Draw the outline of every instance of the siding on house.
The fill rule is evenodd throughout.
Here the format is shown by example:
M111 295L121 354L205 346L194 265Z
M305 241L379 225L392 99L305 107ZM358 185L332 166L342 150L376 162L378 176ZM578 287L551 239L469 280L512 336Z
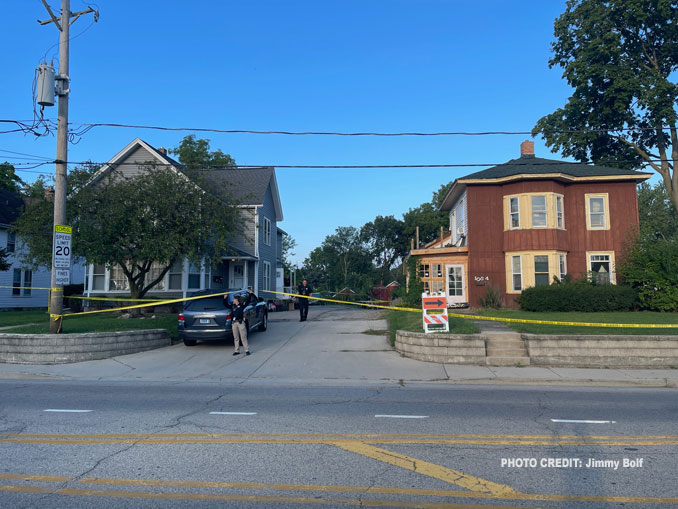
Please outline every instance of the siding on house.
M258 238L259 236L259 263L258 286L260 289L264 289L264 262L268 262L271 266L271 275L270 290L275 290L275 270L277 266L278 251L276 214L273 202L273 196L270 183L269 184L265 196L263 204L259 209ZM269 220L271 224L270 243L267 245L264 241L265 230L264 227L265 218ZM273 298L273 294L263 295L268 298Z
M25 295L24 289L20 290L20 295L13 295L14 269L22 270L21 276L23 280L25 270L31 270L31 288L50 288L51 282L51 270L44 268L34 268L22 261L21 256L23 251L19 237L16 243L16 252L8 254L7 260L10 265L10 270L0 272L0 309L15 308L48 308L48 290L31 290L29 295ZM71 283L80 284L84 282L84 267L82 263L73 263L71 270ZM0 227L0 247L7 249L8 230Z
M241 217L241 225L243 229L242 234L236 234L236 236L232 243L234 248L252 256L256 256L255 247L255 237L257 233L257 229L255 220L256 212L256 208L247 206L240 209Z

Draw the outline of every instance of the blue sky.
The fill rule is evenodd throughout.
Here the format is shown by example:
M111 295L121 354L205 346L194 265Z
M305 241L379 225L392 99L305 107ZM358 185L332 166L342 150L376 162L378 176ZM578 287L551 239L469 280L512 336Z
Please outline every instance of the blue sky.
M565 0L536 1L372 0L256 1L98 0L101 19L94 25L90 14L72 24L70 122L115 123L224 129L361 132L529 131L540 117L563 105L571 93L558 68L548 69L554 19L564 10ZM437 169L277 169L277 175L285 218L280 226L296 239L298 262L339 226L361 226L378 215L401 215L427 200L441 184L483 168ZM211 139L211 147L231 154L239 164L285 165L494 164L517 157L523 136L361 138L197 133L198 137ZM47 13L39 0L24 0L5 4L0 33L3 61L1 119L32 119L31 85L35 69L44 58L58 62L58 33L54 25L40 26L35 19L46 19ZM188 132L166 132L134 129L94 128L69 148L69 161L107 161L137 136L156 146L175 147ZM54 159L57 139L15 133L0 135L0 149ZM537 156L558 158L537 139L535 145ZM17 155L0 151L0 161L27 163ZM87 8L82 0L71 0L71 11ZM24 181L33 181L37 173L19 172ZM53 174L52 165L32 170ZM57 13L61 0L48 1ZM56 118L56 107L47 109L47 116Z

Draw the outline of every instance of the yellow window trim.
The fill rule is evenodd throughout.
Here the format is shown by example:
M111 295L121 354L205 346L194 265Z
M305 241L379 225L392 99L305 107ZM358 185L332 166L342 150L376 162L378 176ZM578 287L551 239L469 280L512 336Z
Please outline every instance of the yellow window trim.
M523 289L535 286L534 261L534 256L548 256L549 274L549 283L556 277L560 278L560 271L559 256L564 254L566 262L566 270L567 268L567 252L561 251L519 251L515 252L505 252L506 282L507 294L520 294ZM512 256L521 256L521 280L522 286L521 290L513 290ZM607 253L593 253L596 254L609 254Z
M608 193L585 193L585 204L586 220L587 230L610 230L609 196ZM603 198L605 219L605 227L592 227L590 219L590 198Z
M504 231L514 230L537 229L565 229L564 206L564 195L558 193L548 192L532 192L528 193L523 193L503 196L504 222ZM532 205L531 200L533 196L546 196L546 208L547 222L546 226L533 226L532 221ZM517 228L511 228L510 202L511 198L518 198L519 224L521 225ZM563 202L563 228L557 228L557 220L556 197L560 197Z

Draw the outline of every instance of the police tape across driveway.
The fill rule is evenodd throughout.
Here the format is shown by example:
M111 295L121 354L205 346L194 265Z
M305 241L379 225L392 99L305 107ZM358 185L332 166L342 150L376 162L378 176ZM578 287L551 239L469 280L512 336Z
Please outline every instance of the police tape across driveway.
M640 324L606 323L562 321L536 320L485 316L454 313L448 313L449 316L467 319L501 322L571 326L584 327L668 329L678 328L678 324ZM56 321L60 318L69 318L78 316L142 308L151 306L177 303L212 297L227 295L240 290L230 291L184 298L163 300L141 299L107 298L77 297L85 300L136 301L142 301L146 303L114 308L59 315L50 313L50 318ZM318 297L308 297L290 293L267 290L260 290L259 293L264 293L302 298L362 307L400 311L422 313L421 309L405 307L387 306L369 303L350 302L341 300ZM0 288L27 288L39 290L62 290L60 289L22 287L13 287L1 286ZM72 295L67 298L74 298Z

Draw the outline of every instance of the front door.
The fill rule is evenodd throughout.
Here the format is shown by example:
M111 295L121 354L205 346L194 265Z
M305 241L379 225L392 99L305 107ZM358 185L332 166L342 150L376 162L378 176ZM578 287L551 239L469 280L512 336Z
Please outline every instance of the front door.
M464 265L447 265L447 301L448 305L452 305L467 302L465 292Z
M245 281L244 274L244 262L231 262L230 266L231 268L230 278L230 282L229 286L233 289L239 289L244 288Z

